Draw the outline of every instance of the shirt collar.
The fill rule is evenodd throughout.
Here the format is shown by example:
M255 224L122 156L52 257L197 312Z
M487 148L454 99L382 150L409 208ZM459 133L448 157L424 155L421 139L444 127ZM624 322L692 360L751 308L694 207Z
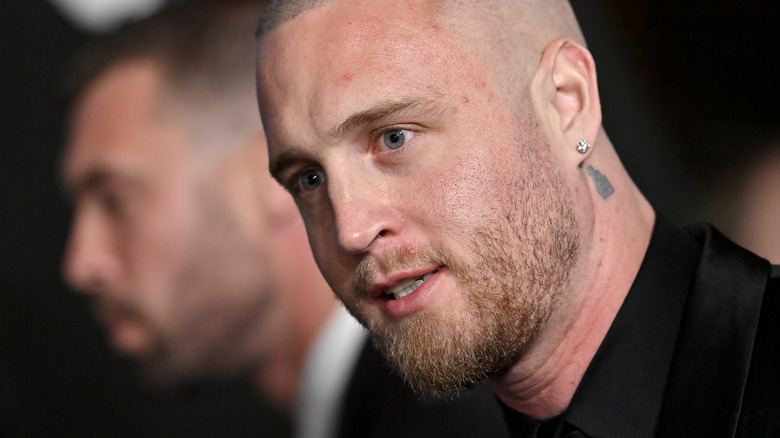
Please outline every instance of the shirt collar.
M298 406L295 418L295 438L328 438L335 435L343 397L361 350L368 340L367 331L340 305L332 314L323 326L307 356L298 392Z

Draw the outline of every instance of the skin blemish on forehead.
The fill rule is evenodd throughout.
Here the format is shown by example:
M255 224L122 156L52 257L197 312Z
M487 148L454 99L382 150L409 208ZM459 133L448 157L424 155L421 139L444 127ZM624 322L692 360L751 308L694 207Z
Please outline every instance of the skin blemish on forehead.
M480 82L475 84L475 88L479 89L483 89L487 87L487 85L486 81L482 81Z
M353 79L353 75L350 73L344 73L342 77L342 81L347 82L351 82Z

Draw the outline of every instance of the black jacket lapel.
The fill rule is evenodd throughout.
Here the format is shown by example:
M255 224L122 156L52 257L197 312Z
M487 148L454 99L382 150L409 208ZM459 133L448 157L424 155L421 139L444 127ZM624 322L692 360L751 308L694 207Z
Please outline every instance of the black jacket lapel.
M766 261L733 244L711 227L701 226L692 230L695 237L703 241L703 252L687 301L671 368L658 428L658 437L700 436L705 437L733 437L736 430L747 379L763 296L769 274L770 266Z

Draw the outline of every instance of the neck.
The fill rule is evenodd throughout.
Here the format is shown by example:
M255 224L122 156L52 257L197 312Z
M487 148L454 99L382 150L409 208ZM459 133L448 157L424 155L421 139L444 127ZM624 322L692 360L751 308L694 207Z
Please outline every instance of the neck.
M559 415L567 409L584 374L611 326L635 279L647 249L655 220L655 213L634 186L629 182L633 191L630 203L614 203L608 206L621 205L635 208L632 220L619 224L594 221L591 251L584 252L566 288L571 298L555 310L538 337L539 341L530 348L523 358L500 377L493 379L491 385L499 399L510 408L537 419L546 419ZM613 211L599 217L621 217Z
M493 388L499 398L509 407L537 419L547 419L560 414L566 410L589 364L606 334L626 294L604 295L597 297L579 310L568 324L565 334L553 345L536 345L517 363L506 373L492 382ZM556 323L552 317L550 323Z
M298 385L303 365L304 357L289 357L281 358L277 357L262 366L260 370L255 375L253 382L254 389L262 394L278 409L287 414L293 415L296 405Z
M254 388L263 395L278 409L287 414L294 415L298 406L298 396L301 377L312 346L326 320L339 303L329 295L328 291L317 290L318 294L325 298L314 298L311 306L307 307L299 304L294 305L297 311L293 314L287 311L288 321L273 323L263 329L268 333L276 333L273 337L273 351L266 350L264 357L254 367L252 380ZM299 323L292 324L293 319Z

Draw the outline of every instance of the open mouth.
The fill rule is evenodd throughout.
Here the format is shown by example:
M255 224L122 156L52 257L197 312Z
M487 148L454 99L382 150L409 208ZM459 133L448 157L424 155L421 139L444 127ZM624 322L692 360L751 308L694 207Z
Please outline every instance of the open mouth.
M387 299L394 300L400 299L416 291L418 287L438 272L438 269L435 270L418 278L410 278L402 280L397 284L391 288L387 289L384 293L384 295Z

